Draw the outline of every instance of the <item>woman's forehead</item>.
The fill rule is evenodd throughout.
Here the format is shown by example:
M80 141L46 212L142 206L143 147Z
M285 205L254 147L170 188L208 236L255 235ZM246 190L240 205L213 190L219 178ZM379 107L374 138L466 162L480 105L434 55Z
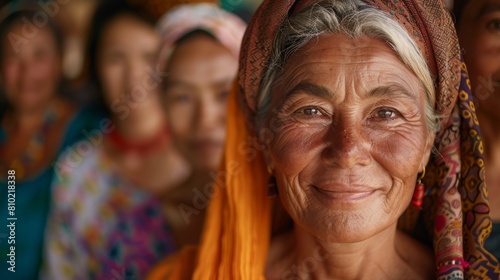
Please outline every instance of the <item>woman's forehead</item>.
M2 40L3 48L4 51L11 51L17 54L21 53L24 50L31 50L37 48L56 48L56 38L53 32L47 27L37 28L33 35L27 36L26 37L25 26L22 22L18 22L13 25L8 29L7 34Z
M280 79L285 85L292 85L304 80L315 82L325 81L338 82L338 79L355 79L363 77L363 80L358 80L359 84L369 81L382 84L385 83L399 83L403 86L408 87L412 87L418 85L418 80L414 74L410 71L395 52L385 43L378 39L367 37L362 37L355 40L344 35L338 34L339 35L323 36L316 40L312 40L289 58L284 68L283 74Z

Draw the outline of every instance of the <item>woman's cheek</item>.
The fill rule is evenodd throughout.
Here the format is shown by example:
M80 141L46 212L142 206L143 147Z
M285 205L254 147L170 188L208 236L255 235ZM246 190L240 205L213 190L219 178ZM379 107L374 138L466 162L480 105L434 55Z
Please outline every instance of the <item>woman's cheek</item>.
M413 176L416 169L417 171L423 158L422 153L426 147L426 142L420 127L415 127L383 134L377 133L372 133L370 136L372 148L372 156L383 168L387 170L391 177L399 178L403 180Z
M39 81L43 82L48 84L48 86L55 86L54 83L59 79L60 73L57 68L54 62L48 62L46 63L42 63L36 64L38 65L34 67L36 70L38 77L37 77Z
M108 66L103 69L102 76L101 80L103 81L103 90L106 99L109 105L119 102L123 103L121 99L122 95L126 94L123 89L123 81L120 67Z
M298 172L310 162L315 156L319 147L325 142L323 138L325 131L321 130L301 127L300 125L292 124L281 128L277 133L270 146L270 149L273 161L277 168L290 171L291 173Z
M474 80L479 80L481 77L485 79L485 81L489 79L493 74L499 70L500 60L500 41L497 39L491 39L492 35L482 32L478 37L476 42L472 48L472 50L469 50L471 57L474 57L474 59L470 61L472 65L470 67L474 69L471 78Z

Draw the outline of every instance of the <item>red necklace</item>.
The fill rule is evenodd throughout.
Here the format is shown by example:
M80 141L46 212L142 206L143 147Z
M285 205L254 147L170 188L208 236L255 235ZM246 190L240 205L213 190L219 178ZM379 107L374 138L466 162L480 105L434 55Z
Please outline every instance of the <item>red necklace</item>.
M142 141L131 141L127 140L120 134L116 128L110 133L108 138L110 142L115 148L121 152L130 152L142 154L146 154L156 150L170 139L169 129L166 127L160 130L156 135L149 139Z

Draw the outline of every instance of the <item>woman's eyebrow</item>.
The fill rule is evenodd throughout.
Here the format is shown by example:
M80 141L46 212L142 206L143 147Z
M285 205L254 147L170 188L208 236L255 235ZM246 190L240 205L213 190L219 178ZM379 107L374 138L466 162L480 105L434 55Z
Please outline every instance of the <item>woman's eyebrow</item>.
M165 83L165 89L169 90L173 88L186 88L190 89L195 87L191 84L187 82L180 80L170 80Z
M372 90L368 93L367 97L391 97L400 96L402 95L412 100L417 101L418 99L416 95L404 87L398 84L391 84L389 85L381 86L376 88Z
M476 20L487 14L495 12L500 12L500 4L493 3L489 3L485 5L481 8L481 9L477 16Z
M234 78L230 77L232 78L225 78L219 79L215 81L211 82L210 87L213 88L219 89L221 88L225 88L229 85L230 86L234 80Z
M308 82L301 82L297 85L291 90L286 94L286 99L299 93L304 93L315 96L328 99L332 98L335 95L328 88L315 84Z

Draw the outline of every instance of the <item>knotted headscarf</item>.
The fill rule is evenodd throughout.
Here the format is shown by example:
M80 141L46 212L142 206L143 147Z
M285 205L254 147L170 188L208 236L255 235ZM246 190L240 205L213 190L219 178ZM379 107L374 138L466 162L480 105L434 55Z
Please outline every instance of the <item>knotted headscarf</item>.
M435 80L436 98L436 114L440 116L441 129L436 136L435 148L439 151L431 160L426 168L424 208L421 213L410 207L401 218L399 225L401 229L414 235L422 234L423 239L431 240L435 253L438 279L498 279L500 274L497 260L483 248L483 242L492 229L484 180L483 148L466 68L461 58L460 49L453 23L441 0L365 0L370 4L384 11L405 28L419 47ZM295 15L320 0L291 0L285 1L265 0L252 19L245 34L240 60L239 81L230 100L227 125L228 136L221 173L225 179L213 196L208 212L202 241L196 254L193 249L186 250L177 257L167 261L161 275L170 275L172 279L184 279L194 271L192 279L263 279L271 234L272 204L267 197L266 190L268 174L262 152L264 147L258 144L258 135L251 126L260 95L259 88L272 52L273 42L280 27L288 17ZM454 265L451 260L461 260ZM192 266L187 269L187 262Z
M238 58L242 40L245 31L246 25L240 18L235 15L225 11L213 4L209 3L199 3L195 4L187 4L175 6L167 13L160 18L157 24L157 29L159 30L162 41L162 46L159 59L160 66L163 71L167 61L175 47L176 42L184 36L189 33L196 30L202 30L207 32L229 50L234 57Z

